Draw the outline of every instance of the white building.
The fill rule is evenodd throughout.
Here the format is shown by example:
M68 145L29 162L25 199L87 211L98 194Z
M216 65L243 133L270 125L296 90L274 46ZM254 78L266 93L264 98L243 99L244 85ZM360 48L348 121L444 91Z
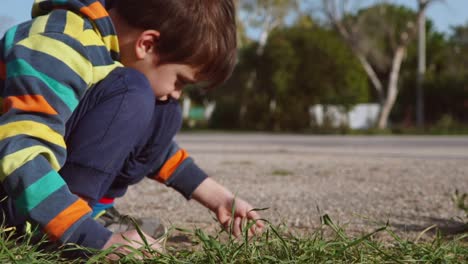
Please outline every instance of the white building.
M353 107L348 113L343 106L333 105L315 105L309 108L309 113L311 116L312 123L313 123L319 126L323 126L326 120L334 127L338 127L342 125L346 125L353 129L368 129L372 127L376 122L378 117L379 111L379 104L359 104Z

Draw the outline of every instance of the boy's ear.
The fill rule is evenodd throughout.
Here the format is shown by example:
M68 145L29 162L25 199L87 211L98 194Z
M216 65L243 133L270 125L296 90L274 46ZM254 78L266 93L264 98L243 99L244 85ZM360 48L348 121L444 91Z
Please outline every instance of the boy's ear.
M150 55L152 56L157 55L158 48L158 44L160 35L159 31L153 30L144 30L139 36L136 41L135 46L135 52L137 59L141 60L145 58L146 56Z

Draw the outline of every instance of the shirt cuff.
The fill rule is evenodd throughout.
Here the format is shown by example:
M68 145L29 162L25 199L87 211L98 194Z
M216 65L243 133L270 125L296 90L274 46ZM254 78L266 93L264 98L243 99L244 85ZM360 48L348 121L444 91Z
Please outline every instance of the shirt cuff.
M113 233L102 225L97 222L93 218L88 218L82 222L65 243L71 243L80 245L80 246L97 249L102 249L106 242L109 240Z
M199 185L208 177L206 173L194 163L192 158L188 158L174 173L168 180L165 184L173 188L179 192L188 200L191 200L192 194Z

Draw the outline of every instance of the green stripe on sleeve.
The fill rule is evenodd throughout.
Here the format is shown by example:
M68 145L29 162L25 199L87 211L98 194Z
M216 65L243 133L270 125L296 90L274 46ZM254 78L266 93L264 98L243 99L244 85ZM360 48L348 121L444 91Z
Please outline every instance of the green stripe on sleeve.
M26 61L22 59L18 59L12 61L7 64L7 78L11 78L25 76L32 76L38 78L48 86L69 108L72 112L78 104L78 100L77 100L73 91L70 87L66 86L54 79L50 77L45 74L38 71Z
M27 188L25 190L23 194L16 199L16 206L23 214L27 214L29 212L53 193L59 189L66 184L60 175L55 171L51 171Z
M53 0L52 2L57 5L63 5L67 4L68 0Z
M14 42L14 40L17 30L18 26L16 26L8 30L5 34L5 47L4 45L5 54L7 54L12 47Z

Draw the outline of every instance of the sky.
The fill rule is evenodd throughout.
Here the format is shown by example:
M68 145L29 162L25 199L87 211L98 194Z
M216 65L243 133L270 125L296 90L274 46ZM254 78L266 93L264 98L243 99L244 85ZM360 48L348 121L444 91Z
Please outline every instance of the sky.
M450 32L450 26L466 24L468 21L468 0L440 0L428 8L427 17L433 20L437 31L448 33ZM0 16L7 16L11 18L11 22L18 23L27 20L30 16L31 6L34 0L0 0ZM392 0L391 2L402 4L416 9L416 0ZM375 2L374 0L352 0L364 4ZM317 0L307 0L310 1L319 1ZM0 27L4 27L1 24Z

